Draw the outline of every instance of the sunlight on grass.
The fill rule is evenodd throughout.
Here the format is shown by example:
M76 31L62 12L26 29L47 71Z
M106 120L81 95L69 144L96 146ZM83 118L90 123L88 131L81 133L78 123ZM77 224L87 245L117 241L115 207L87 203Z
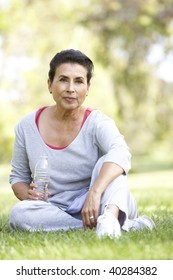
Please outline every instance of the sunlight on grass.
M169 171L165 170L167 171L148 172L144 173L130 174L128 175L130 188L139 188L137 189L146 188L146 189L150 188L154 189L155 188L162 188L160 187L172 188L173 184L173 171Z

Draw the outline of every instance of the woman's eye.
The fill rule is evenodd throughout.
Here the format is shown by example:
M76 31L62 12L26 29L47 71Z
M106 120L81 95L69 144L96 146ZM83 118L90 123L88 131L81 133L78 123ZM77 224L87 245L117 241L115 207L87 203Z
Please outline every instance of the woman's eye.
M79 84L84 82L81 80L76 80L76 83L80 83Z
M63 82L67 80L65 78L61 78L61 79L59 80Z

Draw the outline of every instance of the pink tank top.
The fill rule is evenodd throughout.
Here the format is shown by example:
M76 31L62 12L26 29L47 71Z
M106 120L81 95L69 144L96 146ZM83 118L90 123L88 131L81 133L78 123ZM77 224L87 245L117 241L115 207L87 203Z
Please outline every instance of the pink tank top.
M38 123L41 112L46 108L48 107L46 106L39 108L37 112L36 111L36 115L35 119L36 125L39 131ZM87 108L85 112L84 116L81 126L81 129L83 125L87 118L91 112L92 110L91 108ZM48 144L46 142L46 145L53 149L60 150L66 148L67 146L56 147Z

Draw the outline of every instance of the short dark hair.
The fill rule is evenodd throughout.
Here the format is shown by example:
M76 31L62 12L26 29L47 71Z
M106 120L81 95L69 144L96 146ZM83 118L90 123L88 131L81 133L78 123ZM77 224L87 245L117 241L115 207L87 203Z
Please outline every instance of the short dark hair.
M87 69L87 83L90 84L90 81L92 77L94 67L93 63L90 58L85 55L85 54L78 50L70 49L66 50L64 50L58 53L54 56L50 62L50 69L48 73L49 78L51 82L53 81L55 74L57 66L64 63L77 63L83 66Z

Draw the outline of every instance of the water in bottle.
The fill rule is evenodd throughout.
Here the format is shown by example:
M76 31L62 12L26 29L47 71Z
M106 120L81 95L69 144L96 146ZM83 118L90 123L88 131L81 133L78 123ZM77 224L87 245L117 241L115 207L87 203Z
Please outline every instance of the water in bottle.
M37 186L36 191L40 193L41 193L41 199L46 201L48 197L48 192L49 174L49 169L48 156L44 155L40 157L40 158L36 164L34 174L34 182Z

